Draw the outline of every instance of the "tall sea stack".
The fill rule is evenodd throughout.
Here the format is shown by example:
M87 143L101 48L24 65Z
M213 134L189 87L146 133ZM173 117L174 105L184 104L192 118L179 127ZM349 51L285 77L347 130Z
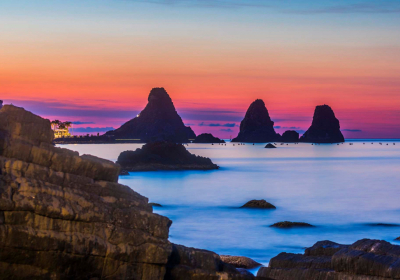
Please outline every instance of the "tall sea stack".
M280 135L276 133L273 127L274 123L270 118L268 111L263 100L257 99L251 104L246 113L245 117L242 121L240 125L240 131L237 137L231 140L234 142L238 142L259 143L270 142L279 140Z
M327 105L320 105L316 107L313 118L312 124L310 127L303 135L299 140L303 142L322 143L336 143L345 141L343 136L340 130L340 126L339 121L336 117L332 109Z
M117 129L106 133L106 135L113 136L120 139L137 139L144 143L158 141L164 141L184 143L189 142L189 139L195 139L196 135L190 127L186 127L178 114L170 97L164 88L153 88L150 93L148 99L148 103L144 110L136 117L130 120Z

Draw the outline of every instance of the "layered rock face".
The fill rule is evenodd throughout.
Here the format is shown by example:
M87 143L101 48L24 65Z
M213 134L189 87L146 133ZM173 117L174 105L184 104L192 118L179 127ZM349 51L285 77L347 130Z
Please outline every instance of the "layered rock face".
M192 154L181 144L179 144L168 142L154 142L145 144L142 148L137 149L134 151L125 151L120 154L118 158L117 163L121 165L124 170L131 171L144 171L167 170L209 170L220 168L208 158L203 157Z
M225 141L213 136L212 134L208 133L205 133L198 135L194 141L192 142L195 143L225 143Z
M343 245L328 241L317 242L313 247L306 249L304 255L294 254L282 253L270 260L268 268L261 268L256 276L263 277L268 277L278 280L287 280L291 279L306 280L312 279L331 280L373 280L400 279L400 246L393 245L385 241L364 239L358 241L351 245Z
M280 135L276 133L273 127L274 123L270 118L268 111L263 100L258 99L252 103L248 109L245 116L240 125L240 132L236 138L232 139L232 142L262 143L269 142L277 141L279 139Z
M121 127L115 130L107 132L106 135L111 136L117 139L137 139L144 143L156 141L168 141L181 143L185 143L189 142L189 139L195 139L196 136L191 128L185 126L181 118L176 111L173 103L170 97L164 88L153 88L150 93L147 106L145 108L138 116L122 125Z
M17 107L5 105L0 111L0 279L146 279L150 280L163 279L181 279L168 272L181 265L181 260L173 259L174 245L168 241L168 234L171 221L167 218L153 213L147 199L126 186L117 183L120 167L112 162L88 155L79 156L77 152L54 147L51 143L53 138L50 122ZM188 267L186 271L187 279L201 279L195 277L198 269L205 270L210 274L219 275L215 279L243 279L239 271L223 272L220 267L211 272L200 265ZM209 252L198 252L193 249L190 258L219 258L216 254ZM219 262L225 270L230 269ZM182 246L182 251L189 250Z
M299 133L295 131L291 130L289 130L284 132L279 140L279 142L292 143L299 142Z
M320 143L337 143L345 141L343 136L340 130L340 126L339 121L336 117L332 109L327 105L320 105L316 107L313 118L312 124L310 127L303 135L299 140L303 142Z

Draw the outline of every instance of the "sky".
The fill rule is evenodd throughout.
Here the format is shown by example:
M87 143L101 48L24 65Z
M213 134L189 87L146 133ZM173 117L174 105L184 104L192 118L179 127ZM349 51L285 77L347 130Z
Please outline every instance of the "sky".
M1 0L0 5L0 99L29 110L46 118L74 122L74 133L102 133L118 126L137 115L145 106L152 87L164 87L170 95L185 124L190 125L196 133L210 132L221 138L235 137L247 108L257 98L263 99L279 134L291 128L302 133L310 126L315 105L326 104L331 106L340 122L345 138L400 138L400 0L365 1L255 0L153 0L149 1L121 0Z

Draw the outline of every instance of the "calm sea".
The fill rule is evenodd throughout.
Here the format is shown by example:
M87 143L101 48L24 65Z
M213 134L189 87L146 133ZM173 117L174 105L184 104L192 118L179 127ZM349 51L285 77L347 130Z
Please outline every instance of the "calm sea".
M211 158L222 169L214 171L175 171L139 172L120 177L119 182L149 198L150 202L160 203L164 207L154 207L155 212L168 217L173 221L170 231L170 241L178 244L215 251L220 254L239 255L246 256L266 265L271 258L282 252L302 253L305 247L312 246L316 241L329 240L341 243L351 243L362 238L382 239L399 244L394 239L400 236L400 142L396 140L347 140L346 144L330 144L322 145L300 144L277 145L278 149L264 149L264 145L240 145L229 143L225 146L206 144L189 144L188 148L191 153ZM112 145L62 145L62 147L77 151L81 154L91 154L115 161L120 153L125 150L133 150L142 146L138 144L116 144ZM240 206L252 199L265 199L276 206L276 210L241 209ZM316 226L315 228L299 229L276 229L268 226L279 221L307 222Z

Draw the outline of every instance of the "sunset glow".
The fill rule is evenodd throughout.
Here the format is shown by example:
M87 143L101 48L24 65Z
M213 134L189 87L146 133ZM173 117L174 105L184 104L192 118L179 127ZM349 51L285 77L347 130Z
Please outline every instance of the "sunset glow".
M317 8L310 1L297 9L298 1L292 1L291 11L275 1L258 1L236 2L227 6L226 1L206 1L210 5L202 5L197 1L111 1L7 1L0 2L0 94L4 101L27 109L46 118L81 122L73 127L89 133L117 127L139 113L146 105L149 92L154 87L165 87L173 100L176 108L186 124L191 126L196 133L209 132L224 139L238 134L238 126L251 102L258 98L263 99L279 134L290 128L302 133L310 125L315 105L329 104L334 110L346 138L400 138L400 11L395 1L363 1L370 6L359 6L351 1L322 1ZM379 4L381 9L373 12L368 8Z

